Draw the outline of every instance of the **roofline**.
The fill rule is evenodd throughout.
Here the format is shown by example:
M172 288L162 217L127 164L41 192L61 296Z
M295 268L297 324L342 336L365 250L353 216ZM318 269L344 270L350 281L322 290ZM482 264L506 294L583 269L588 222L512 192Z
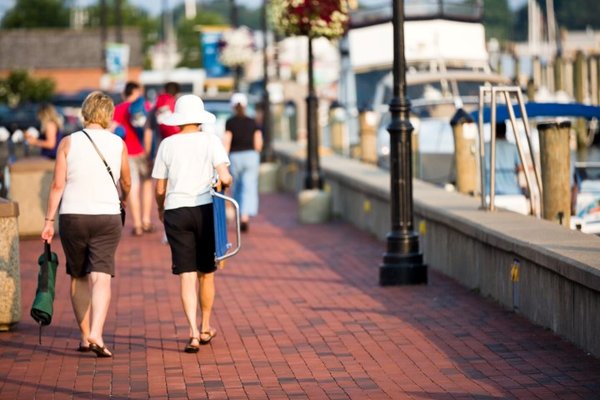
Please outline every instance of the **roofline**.
M413 7L405 5L405 21L420 21L440 19L458 22L481 23L483 20L483 2L480 0L472 0L472 5L459 3L455 4L451 1L446 1L446 5L443 0L429 0L429 4L419 4ZM355 10L350 13L349 29L359 28L391 22L392 22L392 8L389 4L385 4L374 7ZM459 8L452 10L452 6Z
M445 15L439 14L434 15L410 18L406 18L405 21L421 21L434 20L438 19L455 22L478 23L483 22L479 19L470 18L452 17ZM349 29L355 29L367 27L387 23L392 22L392 18L391 17L387 18L382 18L371 20L364 22L356 22L354 24L350 18Z
M406 78L408 84L416 84L428 82L437 81L444 79L467 81L488 81L491 83L506 83L510 81L510 79L504 76L499 74L481 71L473 71L469 70L465 71L459 70L451 70L453 71L439 72L411 73L407 73Z

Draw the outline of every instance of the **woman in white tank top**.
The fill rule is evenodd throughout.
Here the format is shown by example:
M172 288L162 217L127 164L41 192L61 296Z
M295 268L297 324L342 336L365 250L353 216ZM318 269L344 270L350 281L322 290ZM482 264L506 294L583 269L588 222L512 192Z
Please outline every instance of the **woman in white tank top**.
M60 202L59 223L61 231L61 241L66 258L66 269L71 278L71 301L80 330L81 338L77 351L84 352L93 351L99 357L112 357L112 353L106 348L103 339L103 328L111 298L111 278L115 274L114 257L121 235L121 223L120 206L125 207L125 201L130 190L131 180L126 149L122 140L107 129L112 121L114 106L111 98L101 92L92 92L84 101L82 107L85 128L62 139L58 147L53 180L49 196L45 223L41 237L50 243L54 235L54 222ZM108 172L102 157L110 169L112 176ZM116 185L120 185L120 195Z

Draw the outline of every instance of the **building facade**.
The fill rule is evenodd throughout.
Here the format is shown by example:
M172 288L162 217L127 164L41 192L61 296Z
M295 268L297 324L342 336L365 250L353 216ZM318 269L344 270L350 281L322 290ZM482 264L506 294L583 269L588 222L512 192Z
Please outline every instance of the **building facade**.
M106 66L104 54L105 43L100 29L16 29L12 30L0 30L0 77L6 76L13 70L21 69L26 71L36 78L49 78L56 81L56 93L72 93L88 89L115 90L116 80L106 73ZM123 43L129 45L129 58L126 79L137 80L143 68L142 36L138 28L124 28L122 32ZM115 30L108 30L106 37L106 42L115 42L116 34Z

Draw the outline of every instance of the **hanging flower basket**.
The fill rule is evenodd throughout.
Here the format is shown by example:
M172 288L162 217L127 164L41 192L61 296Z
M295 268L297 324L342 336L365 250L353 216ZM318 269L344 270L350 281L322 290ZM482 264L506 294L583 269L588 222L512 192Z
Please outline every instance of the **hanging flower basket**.
M241 27L224 32L219 44L219 59L222 64L228 67L235 67L244 65L250 61L255 51L254 39L251 31L247 27L243 26Z
M330 39L336 39L344 35L349 20L347 0L273 0L271 3L271 12L274 25L279 32L285 36L296 36L303 35L311 38L324 37Z

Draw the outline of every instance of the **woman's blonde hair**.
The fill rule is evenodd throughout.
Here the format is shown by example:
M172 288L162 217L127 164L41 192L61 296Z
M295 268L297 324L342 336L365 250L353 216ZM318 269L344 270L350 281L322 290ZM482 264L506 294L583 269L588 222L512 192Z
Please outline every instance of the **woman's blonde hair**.
M61 117L58 113L55 108L52 104L44 104L40 106L37 112L37 115L41 123L41 128L42 132L46 130L46 125L50 122L54 122L59 130L61 130L63 125L63 121Z
M94 123L101 125L105 129L109 127L113 119L114 107L113 100L106 94L100 91L95 91L90 93L83 102L81 111L85 126Z

